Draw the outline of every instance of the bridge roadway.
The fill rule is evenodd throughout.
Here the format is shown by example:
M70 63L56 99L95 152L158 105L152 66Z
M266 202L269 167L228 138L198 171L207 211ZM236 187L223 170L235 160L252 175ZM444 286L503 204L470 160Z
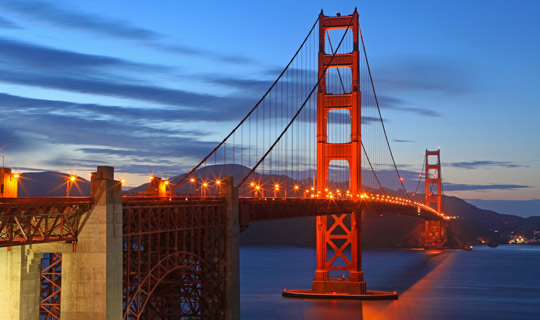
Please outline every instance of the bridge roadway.
M427 220L444 220L444 215L422 204L395 197L372 194L357 195L356 199L330 198L239 198L237 189L225 178L222 185L222 197L209 198L161 197L121 197L120 182L113 180L113 168L99 167L92 180L93 197L77 198L0 198L0 247L4 247L0 252L0 298L6 301L0 308L7 319L37 318L37 314L52 315L51 319L110 319L150 319L176 316L197 317L212 319L237 319L239 315L239 229L251 221L256 221L357 212L396 213L409 215ZM45 253L53 253L61 260L56 276L47 278L41 260ZM57 292L45 299L40 293ZM48 292L45 287L55 288Z
M6 198L0 199L0 247L9 247L13 246L61 241L77 241L77 235L84 226L85 222L85 213L90 210L92 203L91 197L48 198ZM364 194L356 200L347 199L289 198L253 198L245 197L239 198L241 224L249 222L311 216L338 214L362 210L366 213L387 213L413 216L425 220L446 220L444 215L423 204L402 198L376 194ZM202 198L198 197L188 198L183 197L173 198L145 197L122 197L123 206L132 208L137 205L167 206L176 207L183 204L206 206L224 205L223 199L215 197Z

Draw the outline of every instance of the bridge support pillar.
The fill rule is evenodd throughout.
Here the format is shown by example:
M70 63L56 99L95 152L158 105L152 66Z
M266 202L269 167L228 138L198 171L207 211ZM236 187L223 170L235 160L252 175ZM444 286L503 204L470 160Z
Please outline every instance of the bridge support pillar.
M63 253L62 270L62 287L61 318L66 320L85 319L122 319L122 277L123 273L122 252L122 203L121 184L114 180L114 167L98 167L98 171L92 174L91 183L91 195L94 205L92 210L82 219L76 252Z
M221 196L225 198L227 211L226 244L226 262L225 295L226 299L225 316L225 320L233 320L240 319L240 284L239 239L240 230L239 213L238 187L234 187L234 181L233 177L226 177L221 184Z
M41 270L40 266L42 254L35 252L27 246L17 246L9 249L5 248L0 248L0 318L10 320L39 319L40 305L40 282Z
M428 250L442 250L444 246L445 240L444 242L445 237L444 228L441 221L435 220L425 220L425 239L424 248Z

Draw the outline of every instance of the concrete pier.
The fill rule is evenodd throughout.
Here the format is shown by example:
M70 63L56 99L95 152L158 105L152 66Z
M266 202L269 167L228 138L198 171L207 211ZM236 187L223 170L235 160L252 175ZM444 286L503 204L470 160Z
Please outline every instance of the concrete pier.
M18 246L10 249L4 248L0 248L0 318L7 320L39 319L40 299L40 267L42 254L38 253L24 246Z
M222 181L221 196L225 198L227 214L226 241L226 276L225 280L226 286L225 290L226 304L225 311L226 309L225 320L235 320L240 319L240 279L239 256L239 236L240 232L239 211L238 188L234 186L234 179L231 177L227 177Z
M76 252L64 252L62 264L62 293L61 318L66 320L85 319L122 319L122 274L123 270L122 257L122 207L121 184L114 180L114 167L98 167L98 171L92 174L91 185L91 196L94 202L93 208L81 221L81 231L78 237Z

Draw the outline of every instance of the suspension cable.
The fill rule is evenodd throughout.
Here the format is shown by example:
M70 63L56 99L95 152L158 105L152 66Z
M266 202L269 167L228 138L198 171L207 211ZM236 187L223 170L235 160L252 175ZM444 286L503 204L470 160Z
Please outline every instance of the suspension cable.
M284 135L303 109L311 97L313 93L318 86L322 78L326 76L326 72L331 64L333 60L336 55L336 53L334 53L324 71L318 79L317 83L313 87L308 96L304 101L302 105L295 114L283 131L274 142L272 145L258 162L244 178L237 187L240 187L249 177L265 159ZM342 44L349 29L352 24L354 16L351 16L351 19L336 49L336 52Z
M420 172L417 185L414 193L415 195L418 191L419 185L420 185L424 170L426 162L425 156L424 159L421 171Z
M369 76L378 112L385 138L390 154L393 164L395 170L398 177L400 183L403 189L409 200L413 201L413 200L407 191L403 182L403 179L400 174L396 164L395 160L389 141L382 116L378 100L376 93L368 59L363 37L362 32L359 25L359 31L365 58Z
M299 53L310 36L315 27L319 20L318 16L315 22L307 35L297 51L281 73L264 95L250 111L232 131L217 146L196 166L178 182L170 189L171 194L177 187L189 177L219 149L236 131L250 116L258 107L260 104L272 90L288 69Z

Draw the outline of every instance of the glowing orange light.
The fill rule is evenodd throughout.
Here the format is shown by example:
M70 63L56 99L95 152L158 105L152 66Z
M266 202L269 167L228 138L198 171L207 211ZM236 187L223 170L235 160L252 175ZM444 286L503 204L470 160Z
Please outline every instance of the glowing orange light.
M299 188L298 184L297 186L296 184L294 187L295 190L298 190Z
M403 177L400 177L399 180L402 181L403 181Z
M192 178L191 177L190 182L195 182L195 180L196 179Z
M76 180L76 176L70 176L69 180L73 182L74 181Z
M259 190L260 188L260 186L258 185L254 187L256 188L254 189Z
M123 184L125 184L126 180L124 179L122 179L119 181Z
M279 185L278 184L274 184L276 185L274 186L276 190L279 190Z
M206 183L207 182L203 183L203 187L207 187L209 185Z
M316 189L313 187L311 187L311 190L314 191Z
M154 176L149 176L149 179L152 180L154 179Z
M253 187L255 186L255 183L251 182L253 183L249 184Z
M218 179L216 182L217 185L220 185L221 183L220 179L219 181Z
M17 179L17 177L18 179L20 175L18 174L14 174L13 177Z
M167 185L169 184L169 181L165 181L164 184Z

